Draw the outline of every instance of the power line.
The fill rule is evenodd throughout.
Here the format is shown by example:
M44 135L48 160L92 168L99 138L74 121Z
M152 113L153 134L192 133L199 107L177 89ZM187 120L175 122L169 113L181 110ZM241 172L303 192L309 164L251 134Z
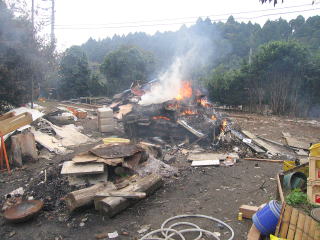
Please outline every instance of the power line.
M152 24L135 25L119 26L111 26L91 27L57 27L54 29L61 30L89 30L108 29L113 29L126 28L143 27L162 26L173 25L177 25L190 24L194 23L194 21L191 22L166 23ZM320 8L315 8L311 9L308 9L295 11L285 12L276 13L270 14L266 14L258 16L246 17L239 17L235 19L239 20L248 20L255 19L263 17L272 16L283 14L298 13L319 10ZM225 21L229 18L224 18L226 19L211 19L211 22Z
M196 19L206 17L216 17L229 15L235 15L253 13L263 12L274 11L285 9L288 9L301 7L312 6L311 4L305 4L301 5L289 6L287 7L277 8L258 10L250 11L236 12L232 12L221 14L216 14L199 16L189 17L176 18L164 19L152 20L140 21L124 22L120 22L99 24L56 24L57 27L80 26L88 26L92 25L99 26L120 25L124 24L141 23L157 22L170 21L186 19ZM316 3L314 4L318 4L320 3Z

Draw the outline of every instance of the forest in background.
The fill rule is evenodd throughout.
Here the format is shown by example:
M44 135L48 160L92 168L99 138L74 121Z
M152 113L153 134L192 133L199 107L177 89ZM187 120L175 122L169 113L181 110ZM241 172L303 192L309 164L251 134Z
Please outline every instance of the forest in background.
M31 82L33 78L36 96L48 97L49 88L57 88L57 97L61 99L69 99L84 96L109 96L129 88L133 81L146 82L156 78L170 67L178 56L184 60L184 80L191 81L205 91L212 101L231 106L242 105L245 109L255 112L265 112L265 105L269 107L274 114L319 117L320 113L320 44L320 15L304 19L301 15L289 22L281 18L275 21L267 21L262 27L258 24L238 22L231 16L224 22L213 22L209 19L200 19L191 27L183 26L176 32L166 32L150 35L140 32L98 40L90 39L80 46L72 46L60 55L53 51L52 47L35 34L27 17L15 17L5 4L0 0L0 99L16 104L30 102Z

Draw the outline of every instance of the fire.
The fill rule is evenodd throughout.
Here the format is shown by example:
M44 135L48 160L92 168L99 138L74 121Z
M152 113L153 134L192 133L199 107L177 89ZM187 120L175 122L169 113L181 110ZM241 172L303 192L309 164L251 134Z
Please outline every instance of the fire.
M221 125L221 131L225 132L226 128L228 123L226 119L223 119Z
M204 107L212 107L212 104L208 102L207 98L205 97L198 99L197 102Z
M164 116L155 116L151 118L154 120L161 119L162 119L170 121L170 119Z
M183 81L182 86L179 90L179 94L176 96L176 100L180 100L179 101L186 98L190 98L192 95L192 88L190 83L188 82L184 82Z
M216 120L217 119L215 115L212 115L211 118L211 120Z
M192 115L197 114L197 112L189 109L184 111L180 114L183 115Z

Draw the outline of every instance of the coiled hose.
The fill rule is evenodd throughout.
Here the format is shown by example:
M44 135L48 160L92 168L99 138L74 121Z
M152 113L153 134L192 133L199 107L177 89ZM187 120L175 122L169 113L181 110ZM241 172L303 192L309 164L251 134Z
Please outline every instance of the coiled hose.
M218 223L228 228L231 233L231 237L227 240L232 240L234 237L234 231L229 225L222 221L213 217L204 215L179 215L170 218L163 222L160 229L156 230L153 231L148 233L138 240L175 240L171 237L176 236L177 236L182 240L186 240L186 239L183 234L188 233L194 232L198 232L199 234L194 240L198 240L202 238L203 233L207 234L213 237L218 240L220 240L220 238L214 233L210 231L201 228L197 225L193 223L189 222L187 222L179 221L167 227L166 226L168 223L174 220L185 218L204 218ZM190 226L193 228L189 228L180 230L173 229L173 228L179 226ZM163 237L157 237L153 235L158 233L161 233Z

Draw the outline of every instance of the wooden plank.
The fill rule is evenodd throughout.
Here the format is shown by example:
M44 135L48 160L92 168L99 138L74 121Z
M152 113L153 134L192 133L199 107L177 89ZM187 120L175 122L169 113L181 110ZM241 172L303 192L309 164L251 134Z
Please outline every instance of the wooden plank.
M6 113L0 116L0 121L2 121L12 117L14 117L15 113L14 115L14 112L10 112Z
M183 127L190 132L196 136L200 138L205 136L206 135L198 131L190 126L183 120L178 120L177 123L181 126Z
M227 154L208 153L191 153L187 158L188 161L195 161L212 160L224 160L229 155Z
M96 197L122 197L130 199L142 199L146 197L146 193L144 192L136 192L130 191L126 192L118 191L110 191L104 190L95 194Z
M309 149L309 143L303 142L304 141L299 141L295 138L291 136L291 134L287 132L282 132L283 136L283 137L285 140L288 146L296 148L305 149Z
M297 224L295 236L294 235L294 240L302 240L302 236L304 227L305 218L305 214L300 211L299 212Z
M309 230L309 233L308 240L316 240L314 239L316 224L319 224L317 223L312 218Z
M279 234L282 223L282 221L283 219L286 206L285 202L284 204L283 202L281 209L280 215L276 228L275 232L275 236L278 236Z
M256 144L267 150L267 152L268 152L273 155L277 155L280 154L279 150L278 150L269 144L264 141L260 139L249 131L243 130L242 132L247 136L253 140Z
M105 172L104 171L104 164L102 163L93 163L81 164L76 164L72 161L65 161L63 164L61 172L62 175L68 174L73 175L93 174L97 174Z
M244 218L251 219L254 213L255 214L259 209L259 207L258 206L242 205L239 208L239 212L241 212L243 217Z
M320 226L318 222L317 222L315 226L314 240L320 240Z
M283 219L281 223L280 232L280 236L281 238L285 238L287 237L290 221L293 208L291 206L287 205L285 207L285 211L283 217Z
M290 240L294 240L294 236L296 231L296 227L298 219L299 211L295 208L293 208L291 215L289 226L289 230L287 235L287 239Z
M191 165L192 166L196 167L199 166L216 166L220 165L220 161L218 160L200 160L196 161L193 161Z
M241 133L233 129L230 130L231 134L243 142L255 152L258 153L265 153L266 151L257 145L251 142L251 143L244 141L243 141L245 138L245 136Z
M312 219L310 216L306 216L304 225L302 239L307 240L308 238L310 226Z
M259 240L261 238L261 234L260 231L256 228L254 224L253 223L249 231L247 236L247 240Z
M16 116L0 121L0 134L3 136L11 132L16 130L21 127L29 124L33 122L32 116L30 113L26 112Z
M284 194L282 189L282 185L281 183L279 174L277 174L276 178L277 182L277 186L280 199L283 205L285 203Z
M72 159L73 162L77 164L81 164L93 162L103 163L107 165L113 166L117 166L119 164L124 162L124 158L120 158L106 159L96 156L89 152L85 152L77 155L73 158Z
M279 160L267 159L253 158L244 158L244 160L255 161L270 162L279 163L281 163L285 160Z

